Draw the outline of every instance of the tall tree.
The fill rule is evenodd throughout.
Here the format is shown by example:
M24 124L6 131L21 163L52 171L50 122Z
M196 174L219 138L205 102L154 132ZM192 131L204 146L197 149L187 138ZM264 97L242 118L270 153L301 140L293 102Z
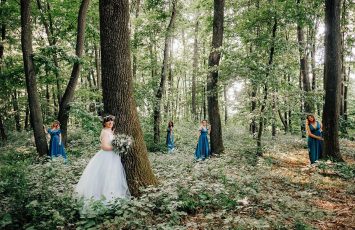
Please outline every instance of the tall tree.
M34 66L33 57L32 39L31 22L30 18L31 16L31 0L21 0L21 41L25 74L26 79L26 83L28 95L28 99L30 112L31 122L34 133L36 147L38 152L41 157L47 155L48 149L45 133L43 127L43 121L40 102L39 99L39 95L37 91L37 86Z
M309 71L307 58L306 49L306 43L304 37L304 32L302 23L299 17L298 21L297 26L297 36L299 45L300 61L300 67L302 83L302 86L304 94L304 112L307 113L312 113L314 109L312 103L312 99L310 96L311 88L309 75ZM300 12L301 5L300 0L297 0L297 4Z
M268 98L268 80L273 63L275 51L275 41L277 29L277 19L276 14L274 18L274 23L272 29L272 37L270 50L269 55L267 68L266 75L264 83L264 90L263 88L264 93L263 102L262 100L260 112L261 115L259 119L259 124L258 129L256 143L257 141L257 155L260 156L262 155L262 148L261 139L263 131L265 124L265 120L263 116L262 116L265 110L266 106L266 102Z
M131 135L134 139L132 150L128 154L123 157L129 187L132 195L139 195L139 188L143 186L154 185L158 183L151 169L149 160L147 156L147 149L143 137L143 133L140 124L136 107L136 103L133 96L133 84L131 64L130 44L129 29L128 25L129 21L129 0L116 1L106 0L100 0L99 4L100 20L100 35L102 55L101 63L102 71L102 79L104 110L105 112L116 116L115 131Z
M195 25L194 38L193 60L192 87L192 115L194 120L197 120L197 113L196 106L197 108L196 97L196 80L198 72L198 36L199 22L197 17Z
M223 143L222 134L221 120L220 116L218 98L218 68L220 60L221 54L221 48L223 39L224 23L224 10L225 0L214 0L213 32L212 39L212 49L209 56L209 60L208 64L210 69L207 79L207 86L208 110L208 114L211 125L211 131L210 135L211 143L211 153L219 154L224 151L224 147Z
M166 77L167 79L168 65L168 61L170 46L171 45L170 38L171 38L174 25L176 17L176 0L173 0L172 5L172 11L170 19L170 21L166 30L165 41L164 45L163 64L162 62L161 76L160 83L155 95L156 99L155 98L154 113L154 143L157 144L160 142L160 135L161 113L161 102L165 87Z
M74 64L69 81L59 107L58 119L61 124L63 143L66 143L67 135L67 126L69 118L70 103L73 99L75 90L78 80L80 72L81 66L81 61L77 60ZM85 32L86 22L86 18L90 0L82 0L79 11L77 23L77 36L75 53L78 59L82 57L84 49Z
M338 161L343 161L340 153L339 142L339 131L340 97L341 73L341 51L340 18L340 0L326 0L325 5L325 24L326 28L325 33L325 53L324 76L325 104L324 102L323 112L324 148L323 156L327 158L331 158Z

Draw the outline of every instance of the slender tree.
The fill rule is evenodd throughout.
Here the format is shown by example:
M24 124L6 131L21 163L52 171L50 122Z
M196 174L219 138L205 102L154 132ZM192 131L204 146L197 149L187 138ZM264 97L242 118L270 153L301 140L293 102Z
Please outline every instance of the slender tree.
M161 102L165 88L165 83L167 78L168 66L168 60L170 47L171 43L170 40L176 17L176 0L173 0L172 5L172 11L170 19L170 21L166 30L163 59L162 67L161 72L161 77L159 86L156 92L156 96L154 108L154 143L157 144L160 142L160 135L161 113Z
M193 60L192 87L192 110L192 115L194 120L197 120L197 113L196 106L197 108L196 97L196 79L198 72L198 35L199 23L198 19L196 19L194 35L194 43L193 56Z
M306 50L306 43L304 37L304 32L302 24L299 18L297 26L297 36L299 45L300 61L300 67L302 83L302 88L305 95L304 100L304 112L307 113L312 113L314 109L313 107L314 107L312 103L312 99L310 96L311 88L309 76L309 70L307 57ZM301 5L300 0L297 0L298 9L299 7L300 9Z
M325 5L325 24L326 28L325 37L325 53L324 76L325 101L323 109L324 151L323 156L327 158L331 158L338 161L343 161L340 153L339 142L339 131L340 97L341 73L341 48L340 41L341 43L340 26L340 0L326 0Z
M33 58L32 38L31 23L31 0L21 0L21 41L26 82L31 121L32 126L34 133L36 147L38 152L41 157L47 155L48 149L45 133L43 127L43 121L40 102L39 97L37 90L37 86Z
M271 44L268 61L268 66L264 83L264 87L263 92L264 90L264 95L263 100L261 104L260 115L258 129L256 143L257 141L257 154L258 156L262 156L262 146L261 139L263 131L265 124L265 120L263 116L262 116L265 110L266 106L266 102L268 98L268 80L273 63L275 51L275 41L277 29L277 18L275 15L274 19L274 23L272 29L272 39Z
M129 31L129 0L116 1L106 0L100 0L99 4L100 18L100 35L102 55L101 63L102 71L102 79L104 110L105 112L116 116L115 131L131 135L134 139L132 151L123 157L129 187L132 195L139 195L139 187L151 185L155 185L157 181L151 169L149 160L147 156L147 149L143 137L143 133L140 124L133 94L133 84L131 64L130 42Z
M78 80L80 72L81 66L81 62L78 60L74 63L69 81L59 107L58 119L61 124L63 143L66 143L67 135L67 126L69 118L70 103L72 102L74 95L75 90ZM90 0L82 0L79 11L77 23L77 37L75 53L78 59L79 59L82 57L84 49L85 32L86 22L86 18Z
M212 39L212 49L209 56L209 60L208 64L210 69L207 79L207 86L208 110L208 114L211 125L211 132L210 136L211 142L211 153L219 154L224 151L224 147L223 143L222 134L221 120L220 116L218 98L218 68L220 60L221 54L221 48L223 39L224 23L224 10L225 0L214 0L213 32Z

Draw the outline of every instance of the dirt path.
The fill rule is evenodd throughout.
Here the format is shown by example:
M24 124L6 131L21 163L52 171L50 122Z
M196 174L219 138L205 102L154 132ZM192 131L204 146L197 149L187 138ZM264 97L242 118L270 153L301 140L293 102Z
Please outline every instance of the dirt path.
M316 207L331 215L327 215L326 218L319 220L310 224L319 229L355 229L355 210L354 181L343 179L331 170L320 169L319 167L309 167L309 162L307 149L294 149L294 150L280 155L272 154L266 154L265 156L273 159L277 162L271 167L271 179L281 187L283 186L282 180L274 180L281 176L283 180L287 180L296 185L308 188L316 194L306 202L312 207ZM297 192L289 190L290 194L295 198L297 198ZM346 159L348 163L353 164L353 160L349 159Z

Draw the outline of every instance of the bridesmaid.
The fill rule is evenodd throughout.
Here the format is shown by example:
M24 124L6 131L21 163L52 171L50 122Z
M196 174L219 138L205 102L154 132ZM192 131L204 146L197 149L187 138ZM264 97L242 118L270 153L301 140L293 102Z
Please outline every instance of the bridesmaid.
M171 120L168 124L167 133L166 142L168 150L168 153L172 153L173 152L175 147L174 140L174 134L173 129L174 125L172 121Z
M210 134L210 130L207 126L207 120L202 120L200 124L201 124L200 128L199 129L199 134L197 146L195 152L195 158L197 161L204 160L209 157L210 157L210 151L208 137L209 132Z
M54 121L51 127L47 131L48 134L50 134L49 152L49 156L52 158L62 156L64 159L65 164L67 162L67 158L65 150L62 142L62 138L59 121Z
M306 124L306 130L308 137L308 144L309 156L311 164L313 164L321 157L322 151L322 143L323 139L322 134L322 125L320 122L316 121L314 116L312 115L307 115Z

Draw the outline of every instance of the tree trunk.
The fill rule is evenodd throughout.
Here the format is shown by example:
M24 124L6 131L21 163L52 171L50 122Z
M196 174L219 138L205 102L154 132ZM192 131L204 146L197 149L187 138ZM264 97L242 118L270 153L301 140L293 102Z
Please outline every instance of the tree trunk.
M348 120L348 116L347 112L348 104L347 100L348 96L348 85L350 80L350 76L351 70L349 65L348 70L348 74L344 76L347 78L345 78L344 93L344 107L343 105L344 113L344 120L346 121Z
M225 126L227 124L228 116L228 105L227 90L227 86L228 85L224 84L224 89L223 87L224 93L224 104L225 102L224 109L225 111L224 112L225 117L224 115Z
M209 56L209 64L210 72L207 78L207 88L208 110L208 114L211 125L211 131L210 135L211 143L211 153L218 154L222 153L224 150L222 135L221 119L220 116L218 100L218 68L220 60L221 54L220 50L222 45L223 40L223 36L224 12L224 0L214 0L213 32L212 39L212 49Z
M170 47L170 37L172 36L172 32L176 16L176 4L175 0L173 2L173 3L171 16L169 24L166 31L165 42L164 48L163 61L161 73L160 85L159 86L156 93L156 99L154 107L154 143L157 144L160 142L160 135L161 113L161 102L164 90L165 90L165 86L166 78L168 67L168 59Z
M81 63L78 61L74 63L72 71L71 76L60 104L59 109L58 119L61 125L62 133L62 142L66 145L67 133L67 128L69 117L70 104L73 99L75 90L78 80L80 72L81 67ZM90 0L82 0L79 11L77 24L77 38L75 54L79 60L82 57L84 49L85 32L86 22L86 18Z
M102 85L101 80L101 72L100 67L99 52L99 48L97 46L96 42L94 42L94 49L95 65L96 70L97 84L97 89L101 89Z
M256 101L257 91L257 87L256 85L252 83L251 101L251 113L254 113L256 109L257 102ZM250 126L250 130L252 135L254 136L257 131L257 129L254 115L252 115L252 120Z
M34 133L36 147L38 152L40 156L46 156L48 152L48 148L45 133L43 129L43 122L39 97L37 90L37 86L35 73L33 60L32 39L32 34L30 20L31 11L30 6L30 0L21 0L21 41L25 73L27 90L28 94L28 98L31 120L32 125Z
M18 100L17 92L18 91L14 90L12 96L12 100L14 115L16 130L16 131L20 132L21 130L20 117L20 113L19 109Z
M0 135L2 142L5 142L7 140L7 136L5 131L4 120L2 115L0 113Z
M304 34L303 27L300 22L298 22L297 27L297 36L299 45L300 61L300 68L302 79L303 88L304 96L304 112L306 113L310 113L314 112L314 107L312 101L312 99L310 95L311 89L309 77L309 72L307 59L306 50L306 43L304 39ZM300 0L297 0L297 4L299 8L300 6Z
M24 128L25 130L29 130L29 106L28 105L26 106L25 117Z
M326 0L325 5L325 24L326 28L325 35L325 54L324 77L325 101L323 109L323 125L324 147L323 157L330 158L339 161L343 161L340 153L339 142L339 135L338 137L339 129L340 88L341 78L341 49L340 42L341 38L340 33L340 0Z
M272 67L275 50L275 41L277 29L277 20L276 15L274 19L274 24L272 30L272 38L269 56L268 65L268 66L265 79L264 88L264 97L261 106L259 122L257 137L256 142L257 140L257 154L258 156L262 156L263 151L262 150L262 146L261 139L265 121L264 122L263 114L266 107L266 103L268 96L268 78Z
M199 22L197 18L196 21L195 25L194 42L193 57L193 61L192 86L192 115L194 120L196 121L197 119L197 114L196 105L197 107L196 98L196 79L198 72L198 36Z
M131 151L122 158L126 172L129 188L132 195L139 196L139 188L151 185L156 185L157 181L151 169L147 153L147 149L143 138L143 134L139 120L133 93L133 83L131 65L129 29L128 27L129 17L129 1L125 0L119 1L99 0L100 20L100 35L102 54L102 79L104 108L105 112L116 116L115 125L115 132L124 133L133 137L134 141Z

